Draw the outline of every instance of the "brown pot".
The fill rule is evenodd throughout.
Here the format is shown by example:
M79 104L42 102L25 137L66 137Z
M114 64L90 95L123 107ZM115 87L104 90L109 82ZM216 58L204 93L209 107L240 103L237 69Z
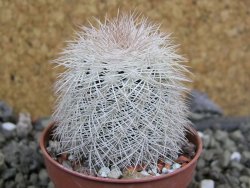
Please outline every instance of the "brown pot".
M52 123L44 130L41 136L40 142L40 146L44 157L45 163L49 176L53 182L56 188L117 188L162 188L160 187L168 188L186 188L191 181L196 165L198 159L201 153L202 149L202 141L195 130L195 134L188 134L187 136L188 140L195 144L197 148L196 154L194 158L185 166L169 174L159 176L140 179L127 179L125 180L105 178L89 176L72 171L65 168L60 164L50 157L50 156L46 150L46 147L54 124Z

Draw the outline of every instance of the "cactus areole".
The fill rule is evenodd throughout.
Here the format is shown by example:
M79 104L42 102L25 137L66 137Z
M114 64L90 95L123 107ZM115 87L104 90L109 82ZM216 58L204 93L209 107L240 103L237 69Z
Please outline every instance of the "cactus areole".
M104 22L97 20L96 26L82 27L75 40L71 41L54 63L58 66L66 68L64 72L60 74L55 86L57 100L54 113L52 117L56 125L52 133L55 140L59 141L58 149L59 153L67 153L78 163L84 161L88 168L96 172L103 167L113 167L126 168L130 166L142 165L152 168L156 166L159 159L175 160L180 152L183 145L187 144L188 140L186 136L190 123L187 118L188 109L182 95L187 89L182 83L190 80L186 76L187 70L184 64L185 59L176 52L176 47L170 39L170 35L160 32L159 26L151 23L145 18L131 14L121 14L110 20L106 18Z

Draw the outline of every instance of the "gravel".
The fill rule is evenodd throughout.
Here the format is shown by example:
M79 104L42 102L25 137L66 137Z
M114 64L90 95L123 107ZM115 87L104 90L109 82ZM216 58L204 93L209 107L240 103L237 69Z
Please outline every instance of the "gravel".
M37 139L37 135L41 133L42 129L38 130L33 129L35 124L32 124L30 115L26 113L21 113L16 124L15 121L9 122L13 115L6 112L0 112L0 123L0 187L3 188L38 188L52 188L54 187L53 183L49 180L46 169L45 169L42 156L39 147ZM1 109L1 102L0 107Z
M203 147L203 151L201 157L198 161L196 169L196 173L194 177L193 181L189 187L191 188L206 187L213 186L209 184L213 181L214 183L214 187L225 188L233 188L250 187L250 146L248 140L250 133L250 122L241 126L240 126L238 130L231 132L221 130L211 129L206 129L204 132L200 133L204 144ZM210 183L208 183L204 180L209 180Z

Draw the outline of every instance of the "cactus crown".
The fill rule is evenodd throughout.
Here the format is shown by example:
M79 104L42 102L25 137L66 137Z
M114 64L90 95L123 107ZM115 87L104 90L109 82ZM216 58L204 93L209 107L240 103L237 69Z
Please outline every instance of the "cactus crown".
M185 74L187 70L183 64L183 58L176 53L176 46L172 44L169 35L159 32L159 26L146 21L147 19L130 14L121 14L111 20L106 18L103 24L98 20L98 26L83 27L76 40L70 43L59 58L55 60L55 64L68 68L60 76L55 86L58 97L53 119L58 125L54 131L54 135L60 143L59 151L69 153L79 162L85 161L90 169L97 169L104 166L112 166L127 167L131 165L143 164L154 167L161 158L172 160L178 157L182 145L187 142L185 137L186 129L189 124L187 117L187 108L183 99L182 94L186 89L181 82L187 81Z

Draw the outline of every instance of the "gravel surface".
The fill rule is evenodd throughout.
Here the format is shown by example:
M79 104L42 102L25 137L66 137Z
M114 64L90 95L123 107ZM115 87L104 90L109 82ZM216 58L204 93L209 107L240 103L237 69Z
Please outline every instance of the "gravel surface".
M200 158L197 164L196 173L193 181L189 188L200 188L198 187L207 188L213 187L220 188L250 188L250 127L250 121L249 123L243 124L237 129L231 132L214 129L208 129L203 132L199 132L200 136L202 137L204 149ZM212 182L216 186L211 186Z

